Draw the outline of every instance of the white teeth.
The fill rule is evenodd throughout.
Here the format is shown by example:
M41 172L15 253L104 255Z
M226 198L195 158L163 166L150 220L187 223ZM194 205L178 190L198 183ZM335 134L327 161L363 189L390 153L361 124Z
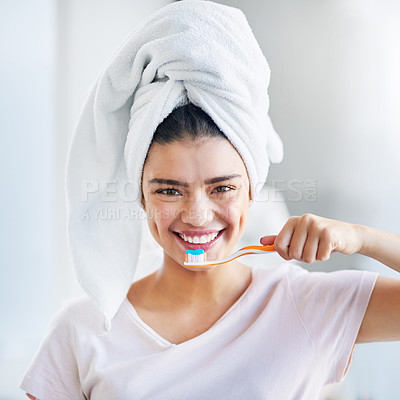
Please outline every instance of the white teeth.
M202 243L206 243L210 240L208 240L208 236L202 235L200 238L200 239L199 243L204 244Z
M213 240L218 236L218 232L208 235L208 242Z
M207 235L203 235L199 238L198 236L191 237L184 234L179 234L179 235L184 241L195 244L204 244L209 242L213 240L217 237L218 233L219 232L215 232L215 233Z

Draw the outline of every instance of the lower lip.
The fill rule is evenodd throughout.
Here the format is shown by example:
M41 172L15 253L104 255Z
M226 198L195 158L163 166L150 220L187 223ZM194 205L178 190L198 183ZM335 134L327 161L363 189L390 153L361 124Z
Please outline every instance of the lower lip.
M193 250L202 249L206 252L215 245L219 238L223 235L224 231L223 229L222 231L220 231L216 237L216 238L209 242L205 243L200 243L196 244L187 242L182 239L179 235L175 233L175 235L179 241L185 248L187 250Z

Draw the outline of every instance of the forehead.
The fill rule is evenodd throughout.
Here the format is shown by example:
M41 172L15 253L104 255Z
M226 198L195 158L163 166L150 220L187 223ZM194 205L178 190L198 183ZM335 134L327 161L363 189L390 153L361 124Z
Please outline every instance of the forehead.
M246 169L241 157L236 150L228 140L221 138L202 138L204 139L192 141L186 140L163 144L154 143L150 149L144 166L143 175L151 175L150 179L156 177L158 178L164 176L184 177L187 181L210 178L221 175L239 174L247 178L247 174Z

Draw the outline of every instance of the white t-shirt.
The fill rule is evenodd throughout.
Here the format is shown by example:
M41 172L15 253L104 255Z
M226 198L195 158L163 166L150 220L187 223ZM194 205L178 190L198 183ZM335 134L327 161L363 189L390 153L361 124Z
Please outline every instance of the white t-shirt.
M294 264L287 263L267 269L253 269L252 283L232 307L207 331L192 339L177 345L169 342L160 336L141 319L126 298L113 320L111 332L104 331L104 317L87 297L70 301L56 315L38 352L21 384L21 388L41 400L133 400L140 399L163 400L205 400L318 399L323 384L342 380L349 364L355 340L373 289L377 274L364 271L341 271L330 273L316 272L310 273Z

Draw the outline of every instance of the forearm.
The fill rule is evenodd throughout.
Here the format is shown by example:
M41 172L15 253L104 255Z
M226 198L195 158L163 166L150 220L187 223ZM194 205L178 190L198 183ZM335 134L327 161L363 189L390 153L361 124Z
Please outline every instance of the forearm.
M363 243L362 247L358 253L365 255L374 259L399 272L400 272L400 235L382 231L367 226L359 225L357 227L360 233Z

